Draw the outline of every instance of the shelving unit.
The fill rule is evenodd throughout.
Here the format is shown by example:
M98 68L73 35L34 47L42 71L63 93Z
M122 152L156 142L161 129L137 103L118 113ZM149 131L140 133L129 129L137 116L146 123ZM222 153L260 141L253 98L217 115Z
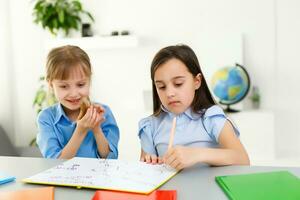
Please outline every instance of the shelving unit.
M75 45L80 47L85 50L96 50L107 49L120 48L124 48L137 47L138 45L138 39L136 36L132 35L128 35L124 36L95 36L91 37L69 38L54 38L46 40L45 45L45 47L47 51L51 49L59 46L68 45Z

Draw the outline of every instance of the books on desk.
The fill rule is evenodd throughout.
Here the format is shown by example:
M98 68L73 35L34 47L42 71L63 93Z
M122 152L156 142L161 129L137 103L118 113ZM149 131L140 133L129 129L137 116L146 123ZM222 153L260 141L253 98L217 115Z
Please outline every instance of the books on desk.
M236 175L224 176L217 176L216 181L226 194L231 200L296 200L300 199L300 179L287 171L277 171L275 172L270 172L247 174Z
M0 192L0 199L3 200L54 200L54 187L44 187L40 188L35 188L22 190L14 191L10 191Z
M45 171L23 180L24 182L29 183L66 186L72 186L80 188L82 187L96 189L103 189L121 191L138 193L149 194L173 177L177 172L176 170L163 164L159 165L146 164L146 163L137 161L135 162L130 162L118 160L108 159L80 158L76 157Z
M15 180L15 177L13 176L8 175L2 172L0 172L0 185L6 183L10 182Z
M124 192L104 191L97 191L94 196L92 200L124 200L122 199L131 200L176 200L177 196L176 190L157 190L147 195L143 194L130 193Z

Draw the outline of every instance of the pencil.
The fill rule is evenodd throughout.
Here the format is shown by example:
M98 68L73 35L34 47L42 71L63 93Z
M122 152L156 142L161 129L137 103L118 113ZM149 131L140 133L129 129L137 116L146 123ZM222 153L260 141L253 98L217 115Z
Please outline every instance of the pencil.
M171 147L172 149L173 144L175 131L176 125L176 117L173 118L172 128L171 129L169 142L168 147L168 151Z

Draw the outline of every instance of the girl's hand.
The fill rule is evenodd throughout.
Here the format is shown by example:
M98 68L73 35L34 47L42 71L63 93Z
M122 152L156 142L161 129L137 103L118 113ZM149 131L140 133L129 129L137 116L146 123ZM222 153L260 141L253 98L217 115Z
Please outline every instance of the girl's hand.
M156 156L157 155L153 155L144 153L141 157L140 160L140 161L145 162L149 164L161 164L163 163L161 158Z
M91 105L88 109L86 113L82 118L83 119L78 120L77 123L78 128L82 129L83 131L87 131L96 127L100 125L104 120L104 115L103 117L104 112L100 113L97 111L101 109L92 105Z
M97 117L96 122L97 120L97 122L93 128L93 132L95 133L95 129L101 128L100 127L100 125L105 121L105 117L104 116L105 110L101 105L95 104L93 106L96 110L98 114Z
M174 146L176 147L169 149L165 155L164 154L163 161L164 163L178 170L180 170L184 168L189 167L197 163L198 162L197 157L197 152L194 148L181 146Z

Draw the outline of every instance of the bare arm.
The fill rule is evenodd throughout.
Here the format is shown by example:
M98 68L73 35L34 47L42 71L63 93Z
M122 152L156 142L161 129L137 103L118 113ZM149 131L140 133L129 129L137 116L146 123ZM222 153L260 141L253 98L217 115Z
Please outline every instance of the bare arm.
M99 128L93 130L94 136L97 144L97 148L99 153L102 158L106 158L110 152L109 145L109 144L101 128L97 127Z
M94 107L96 111L97 115L96 115L94 120L95 124L96 124L92 130L96 141L98 153L100 154L101 158L106 158L110 152L109 144L100 126L105 120L104 115L105 111L103 107L99 105L95 104L91 106Z
M73 158L76 154L80 146L86 135L87 132L88 131L77 127L76 128L71 138L67 144L63 149L59 157L61 159L69 159Z
M71 138L63 149L59 158L64 159L68 159L72 158L76 155L78 150L88 131L88 130L92 129L98 125L101 121L103 117L100 113L98 113L97 109L92 106L87 110L87 111L85 115L81 119L77 121L77 125L74 132L73 133Z
M247 153L240 141L236 136L233 129L231 123L227 121L224 126L220 134L219 139L220 148L205 148L187 147L179 146L175 147L168 151L164 157L164 162L175 168L180 169L191 166L195 164L200 162L205 163L212 165L218 166L229 165L249 165L250 163Z
M240 141L236 136L234 133L233 127L232 127L231 123L227 121L224 126L219 137L219 141L220 147L219 149L207 148L201 149L201 152L199 152L199 157L201 161L209 164L218 166L221 165L249 165L250 163L248 155L245 149Z

